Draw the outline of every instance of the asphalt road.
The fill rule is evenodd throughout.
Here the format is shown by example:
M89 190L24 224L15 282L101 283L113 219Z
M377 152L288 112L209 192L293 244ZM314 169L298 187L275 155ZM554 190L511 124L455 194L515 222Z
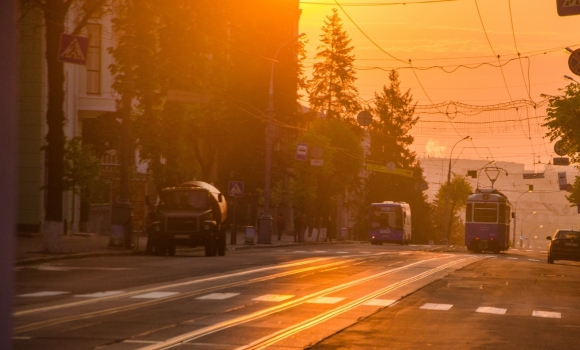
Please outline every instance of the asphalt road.
M458 349L494 348L499 349L574 349L580 346L580 263L560 261L553 265L546 264L546 252L518 250L500 254L470 254L462 247L443 247L354 244L327 245L231 251L224 257L205 257L197 250L181 250L176 257L122 256L67 260L17 268L14 325L15 349L225 349L415 349L419 348Z

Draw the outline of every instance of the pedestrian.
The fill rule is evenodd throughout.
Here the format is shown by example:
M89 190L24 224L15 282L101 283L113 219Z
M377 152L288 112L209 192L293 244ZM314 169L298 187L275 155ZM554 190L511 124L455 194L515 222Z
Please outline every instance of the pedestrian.
M332 221L329 217L328 224L327 232L325 242L327 241L331 243L332 243L332 239L334 235L334 226Z
M276 220L276 225L278 236L278 241L282 240L281 239L282 234L285 228L285 219L282 214L283 213L278 213Z
M301 231L303 230L302 225L302 220L301 215L300 213L296 213L294 216L294 242L300 242L299 236Z

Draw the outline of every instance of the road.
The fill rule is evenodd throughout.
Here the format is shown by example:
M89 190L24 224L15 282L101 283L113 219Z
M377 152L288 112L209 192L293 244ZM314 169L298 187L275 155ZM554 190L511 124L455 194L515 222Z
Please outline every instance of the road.
M514 250L498 255L468 253L464 247L444 247L353 244L332 244L229 251L225 257L204 257L200 250L181 250L176 257L122 256L67 260L17 268L14 322L14 343L16 349L194 349L351 349L453 348L548 349L576 349L580 340L580 263L560 261L553 265L547 264L545 252L537 250Z

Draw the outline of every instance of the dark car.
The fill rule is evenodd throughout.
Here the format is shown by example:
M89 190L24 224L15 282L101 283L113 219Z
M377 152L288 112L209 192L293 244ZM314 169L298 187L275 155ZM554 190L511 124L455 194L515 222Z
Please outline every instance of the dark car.
M550 241L548 249L548 257L547 259L548 263L553 264L555 260L569 260L580 261L580 231L562 229L558 229L555 233L553 237L549 236L546 238Z

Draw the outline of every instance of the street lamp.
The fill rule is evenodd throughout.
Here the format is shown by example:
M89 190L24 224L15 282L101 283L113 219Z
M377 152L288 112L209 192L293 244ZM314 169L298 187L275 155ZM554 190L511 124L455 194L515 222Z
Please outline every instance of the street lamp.
M450 153L448 169L447 180L446 185L447 183L446 197L444 211L444 217L445 223L444 221L445 237L447 245L449 241L449 230L450 222L449 224L450 219L448 219L448 211L450 196L450 182L451 166L452 154L454 149L456 145L462 141L470 138L470 136L466 136L455 143L452 148Z
M528 190L528 191L521 193L516 200L514 207L514 226L512 238L512 247L515 247L516 226L517 222L517 205L520 198L523 194L534 192L532 190Z
M306 35L303 33L283 43L276 52L272 60L269 89L268 116L268 124L266 128L266 150L265 173L264 200L264 206L263 213L259 219L258 243L267 244L271 244L272 223L273 219L270 213L271 191L271 179L272 151L273 141L278 135L278 127L273 123L274 111L273 93L274 91L274 66L279 53L287 44L295 41Z
M562 76L566 79L570 80L576 83L576 84L580 84L580 83L570 76L566 75Z
M536 211L534 211L532 212L527 214L522 221L522 228L520 230L520 249L522 246L523 228L523 224L524 224L526 218L531 215L534 214L536 214ZM528 244L529 246L529 241Z

